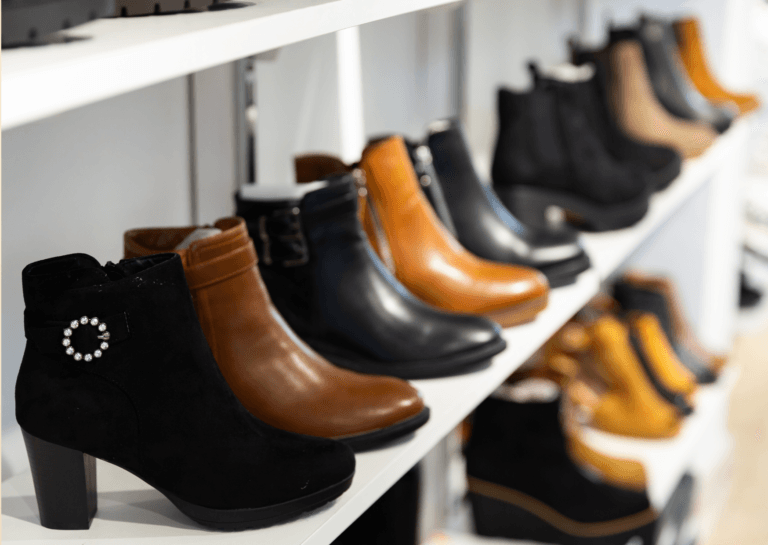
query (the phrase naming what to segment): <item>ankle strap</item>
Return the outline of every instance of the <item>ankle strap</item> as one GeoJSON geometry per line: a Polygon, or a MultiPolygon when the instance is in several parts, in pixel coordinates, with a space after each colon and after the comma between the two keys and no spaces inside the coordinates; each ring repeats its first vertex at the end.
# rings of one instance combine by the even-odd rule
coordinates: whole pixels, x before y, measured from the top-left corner
{"type": "Polygon", "coordinates": [[[225,254],[185,268],[185,274],[190,290],[196,290],[211,286],[242,274],[256,266],[258,260],[253,243],[248,239],[247,243],[225,254]]]}
{"type": "Polygon", "coordinates": [[[273,265],[287,268],[305,265],[309,260],[309,250],[302,228],[300,216],[300,209],[296,206],[275,210],[269,214],[259,216],[257,221],[258,235],[261,246],[261,260],[264,265],[273,265]]]}

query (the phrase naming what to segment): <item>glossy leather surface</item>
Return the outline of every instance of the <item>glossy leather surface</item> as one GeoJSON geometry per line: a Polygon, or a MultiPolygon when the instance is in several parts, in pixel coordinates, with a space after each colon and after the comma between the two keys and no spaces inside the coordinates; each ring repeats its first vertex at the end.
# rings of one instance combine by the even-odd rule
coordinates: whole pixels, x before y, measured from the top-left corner
{"type": "Polygon", "coordinates": [[[756,109],[761,105],[757,96],[753,94],[731,92],[722,86],[712,72],[707,61],[702,38],[697,20],[693,18],[677,20],[673,25],[681,59],[689,77],[699,92],[712,102],[719,103],[734,103],[738,108],[740,113],[744,114],[756,109]]]}
{"type": "Polygon", "coordinates": [[[695,87],[689,78],[680,57],[673,28],[670,23],[656,18],[642,17],[635,35],[642,45],[644,56],[654,91],[661,104],[673,115],[689,120],[701,121],[709,124],[719,132],[724,132],[732,123],[734,116],[730,108],[724,108],[710,103],[695,87]]]}
{"type": "Polygon", "coordinates": [[[699,382],[704,384],[714,382],[718,371],[725,364],[725,358],[711,353],[700,345],[687,320],[673,283],[667,278],[646,275],[638,271],[629,271],[614,286],[614,297],[627,312],[633,310],[652,313],[657,317],[666,336],[672,344],[679,360],[694,374],[699,382]]]}
{"type": "Polygon", "coordinates": [[[678,433],[682,420],[676,408],[660,396],[649,380],[631,344],[628,327],[612,315],[604,315],[583,324],[590,339],[590,350],[577,355],[584,375],[571,382],[567,392],[570,401],[586,407],[593,426],[608,432],[635,437],[652,438],[672,437],[678,433]],[[603,384],[590,384],[596,378],[603,384]]]}
{"type": "MultiPolygon", "coordinates": [[[[272,426],[301,434],[335,438],[341,438],[363,434],[391,426],[418,415],[425,407],[416,390],[405,382],[394,378],[363,375],[335,367],[306,346],[290,329],[272,304],[258,271],[255,250],[242,218],[225,218],[214,224],[223,232],[194,242],[186,249],[179,251],[200,323],[222,373],[240,402],[255,416],[272,426]]],[[[125,233],[125,254],[129,257],[172,251],[195,227],[184,228],[137,229],[125,233]]]]}
{"type": "Polygon", "coordinates": [[[447,206],[454,223],[459,242],[468,250],[479,257],[493,261],[537,267],[548,276],[549,266],[560,265],[567,261],[580,260],[579,266],[569,271],[572,277],[589,267],[589,262],[578,242],[576,231],[565,224],[559,229],[537,229],[526,226],[505,209],[492,190],[482,183],[474,168],[466,139],[458,122],[452,121],[448,127],[431,133],[428,138],[433,164],[445,197],[447,206]]]}
{"type": "Polygon", "coordinates": [[[675,393],[685,396],[690,403],[693,395],[697,388],[695,378],[690,371],[686,369],[678,359],[658,320],[652,313],[630,313],[628,319],[632,332],[641,348],[642,352],[653,372],[667,389],[675,393]]]}
{"type": "Polygon", "coordinates": [[[373,245],[380,254],[388,257],[394,267],[395,276],[416,296],[430,304],[452,312],[488,315],[505,327],[531,319],[546,306],[548,287],[545,277],[539,272],[528,268],[495,263],[475,257],[460,245],[440,223],[421,191],[403,140],[399,137],[392,137],[370,145],[364,152],[360,165],[365,175],[368,199],[362,213],[364,226],[373,245]]]}
{"type": "MultiPolygon", "coordinates": [[[[331,355],[354,360],[361,370],[376,364],[394,373],[405,365],[418,362],[424,369],[420,376],[437,376],[448,372],[450,358],[470,354],[490,345],[503,344],[497,325],[483,318],[445,313],[423,303],[411,295],[382,264],[369,245],[358,219],[357,191],[351,174],[329,178],[327,187],[307,193],[300,201],[238,200],[238,211],[247,219],[250,231],[258,236],[261,217],[269,218],[281,210],[295,208],[301,211],[297,217],[306,240],[309,261],[303,265],[286,267],[277,262],[267,265],[262,260],[261,269],[268,288],[278,308],[301,337],[334,361],[331,355]]],[[[265,225],[272,251],[281,252],[282,241],[273,234],[287,231],[268,219],[265,225]]],[[[296,160],[301,169],[311,169],[312,158],[296,160]]],[[[257,243],[263,248],[264,240],[260,236],[257,243]]]]}
{"type": "Polygon", "coordinates": [[[629,136],[646,143],[669,146],[675,149],[685,158],[695,157],[702,154],[715,141],[716,133],[709,124],[698,121],[690,121],[673,116],[661,104],[656,97],[649,78],[641,45],[635,39],[623,39],[613,43],[610,47],[599,54],[600,60],[607,67],[609,98],[611,109],[620,126],[629,136]]]}

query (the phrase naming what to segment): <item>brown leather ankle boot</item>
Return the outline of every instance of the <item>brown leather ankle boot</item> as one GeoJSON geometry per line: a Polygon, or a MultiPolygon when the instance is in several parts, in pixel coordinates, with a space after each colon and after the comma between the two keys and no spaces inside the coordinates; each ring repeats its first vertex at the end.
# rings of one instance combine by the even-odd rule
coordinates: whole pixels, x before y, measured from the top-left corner
{"type": "Polygon", "coordinates": [[[405,144],[401,137],[394,136],[369,144],[358,167],[346,165],[335,157],[318,154],[296,157],[297,183],[307,183],[338,172],[353,172],[360,185],[360,207],[361,221],[372,246],[384,263],[408,290],[422,300],[445,311],[466,314],[484,315],[507,327],[530,321],[547,305],[548,283],[543,274],[532,268],[492,262],[476,257],[461,246],[441,223],[421,190],[405,144]]]}
{"type": "Polygon", "coordinates": [[[220,369],[238,399],[253,415],[274,427],[302,434],[339,439],[357,449],[369,448],[413,431],[427,421],[429,412],[415,389],[401,379],[360,374],[333,366],[301,341],[290,329],[272,304],[256,266],[257,258],[253,243],[241,218],[225,218],[216,222],[214,228],[198,229],[194,227],[176,228],[138,229],[125,232],[125,256],[133,257],[174,251],[180,255],[201,325],[220,369]]]}
{"type": "Polygon", "coordinates": [[[392,137],[372,144],[365,150],[360,165],[364,173],[368,197],[363,208],[363,224],[374,247],[385,262],[393,267],[396,277],[417,297],[441,309],[453,312],[486,315],[505,327],[532,320],[546,305],[548,296],[548,282],[541,273],[531,268],[492,262],[478,258],[463,248],[440,223],[420,188],[404,142],[401,137],[392,137]]]}

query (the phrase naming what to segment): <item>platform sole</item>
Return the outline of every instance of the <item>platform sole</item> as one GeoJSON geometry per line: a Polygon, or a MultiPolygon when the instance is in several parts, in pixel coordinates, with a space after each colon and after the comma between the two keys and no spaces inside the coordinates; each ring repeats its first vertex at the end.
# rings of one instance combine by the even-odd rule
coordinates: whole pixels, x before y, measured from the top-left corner
{"type": "Polygon", "coordinates": [[[413,360],[401,362],[387,362],[375,361],[360,355],[349,353],[321,341],[307,340],[308,344],[324,357],[337,366],[360,373],[391,376],[404,379],[412,379],[435,378],[459,374],[489,359],[503,351],[507,347],[506,342],[500,337],[474,349],[461,352],[444,357],[426,360],[413,360]]]}
{"type": "MultiPolygon", "coordinates": [[[[41,521],[44,527],[54,529],[88,529],[97,510],[96,458],[79,451],[44,441],[22,430],[28,454],[41,521]]],[[[231,509],[217,509],[193,504],[162,488],[154,487],[171,501],[181,512],[200,525],[221,530],[239,530],[264,527],[290,520],[334,500],[350,487],[353,475],[318,492],[279,504],[255,508],[231,509]]],[[[123,468],[139,477],[127,468],[123,468]]]]}
{"type": "Polygon", "coordinates": [[[470,489],[469,498],[477,533],[484,536],[533,541],[544,543],[556,543],[560,545],[653,545],[657,514],[652,508],[642,512],[619,519],[597,522],[579,522],[565,516],[543,503],[522,493],[491,483],[469,477],[470,489]],[[482,494],[474,491],[481,490],[482,494]]]}

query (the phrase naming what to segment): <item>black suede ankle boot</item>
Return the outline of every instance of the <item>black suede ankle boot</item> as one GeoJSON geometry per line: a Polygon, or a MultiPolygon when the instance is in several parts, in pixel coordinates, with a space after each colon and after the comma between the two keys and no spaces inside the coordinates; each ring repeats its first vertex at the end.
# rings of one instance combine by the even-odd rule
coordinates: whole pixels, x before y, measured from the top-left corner
{"type": "Polygon", "coordinates": [[[638,164],[648,187],[656,191],[665,189],[680,173],[682,165],[682,158],[674,149],[641,142],[630,137],[618,126],[609,108],[607,86],[608,76],[605,65],[601,61],[597,52],[584,49],[574,42],[570,42],[572,61],[575,65],[591,64],[594,69],[594,75],[589,81],[577,83],[591,124],[595,129],[611,154],[623,162],[638,164]]]}
{"type": "Polygon", "coordinates": [[[650,190],[636,169],[612,156],[584,112],[578,96],[569,83],[541,79],[535,66],[530,65],[536,84],[531,92],[519,93],[500,88],[498,96],[499,129],[492,168],[493,186],[504,205],[524,223],[534,226],[547,227],[550,207],[563,209],[570,219],[585,229],[603,231],[631,226],[642,218],[648,209],[650,190]]]}
{"type": "Polygon", "coordinates": [[[336,365],[359,372],[390,375],[405,378],[430,378],[464,371],[502,351],[506,345],[497,326],[485,318],[446,313],[422,303],[409,293],[382,264],[368,243],[357,216],[358,196],[352,174],[327,177],[325,187],[309,192],[302,199],[274,200],[247,200],[237,196],[237,213],[244,217],[261,258],[258,265],[273,302],[294,331],[319,353],[336,365]]]}
{"type": "Polygon", "coordinates": [[[419,153],[412,153],[413,162],[425,192],[444,225],[449,225],[459,242],[472,253],[487,260],[537,268],[546,276],[551,288],[573,283],[581,272],[589,268],[590,261],[578,242],[576,230],[567,225],[549,229],[534,228],[523,224],[508,211],[489,187],[483,184],[474,168],[468,145],[459,122],[447,120],[433,123],[426,145],[418,146],[419,153]],[[440,210],[430,193],[443,197],[445,212],[440,210]]]}
{"type": "Polygon", "coordinates": [[[355,464],[351,449],[338,442],[279,431],[252,417],[235,398],[220,372],[197,319],[179,255],[169,253],[101,265],[89,255],[73,254],[29,264],[22,272],[27,345],[16,384],[16,415],[25,437],[43,526],[58,529],[87,529],[96,511],[95,457],[133,473],[165,495],[185,514],[202,525],[223,529],[240,529],[270,525],[293,517],[335,499],[350,486],[355,464]]]}
{"type": "Polygon", "coordinates": [[[520,402],[492,397],[482,403],[474,413],[472,433],[466,452],[469,493],[476,530],[481,535],[568,545],[623,545],[636,542],[646,544],[654,543],[653,538],[656,515],[645,493],[608,484],[595,475],[586,473],[570,459],[559,417],[560,398],[543,401],[520,402]]]}

